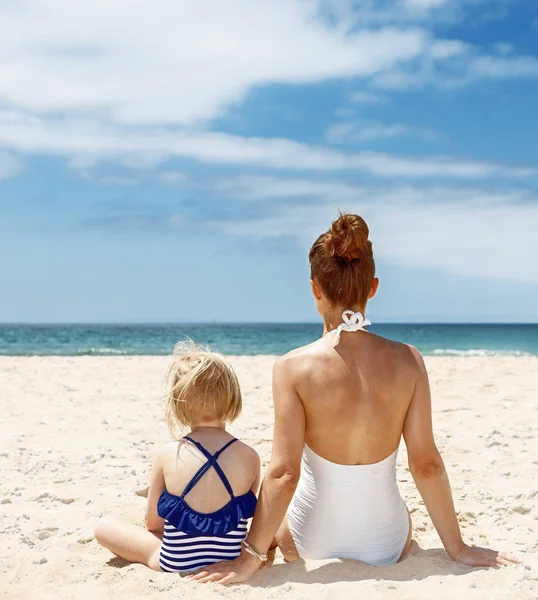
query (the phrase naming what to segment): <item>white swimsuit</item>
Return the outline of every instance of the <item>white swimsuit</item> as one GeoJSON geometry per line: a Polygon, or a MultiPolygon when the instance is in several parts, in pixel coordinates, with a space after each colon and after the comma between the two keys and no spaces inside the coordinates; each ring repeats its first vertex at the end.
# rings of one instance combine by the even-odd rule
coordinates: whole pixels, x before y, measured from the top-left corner
{"type": "Polygon", "coordinates": [[[359,560],[374,565],[388,565],[397,562],[403,552],[409,532],[409,522],[407,509],[398,491],[395,468],[397,451],[378,463],[366,465],[343,465],[330,462],[315,453],[305,444],[302,460],[301,477],[288,511],[288,522],[290,531],[300,556],[309,559],[349,558],[359,560]]]}
{"type": "MultiPolygon", "coordinates": [[[[380,462],[364,465],[343,465],[331,462],[316,454],[312,449],[305,445],[302,458],[301,477],[288,511],[288,522],[290,531],[300,556],[311,559],[348,558],[359,560],[374,565],[388,565],[397,562],[405,547],[409,531],[409,519],[407,509],[399,493],[396,477],[396,467],[397,450],[380,462]]],[[[345,311],[342,324],[331,333],[336,333],[335,346],[338,342],[341,331],[358,331],[370,323],[359,313],[345,311]]]]}

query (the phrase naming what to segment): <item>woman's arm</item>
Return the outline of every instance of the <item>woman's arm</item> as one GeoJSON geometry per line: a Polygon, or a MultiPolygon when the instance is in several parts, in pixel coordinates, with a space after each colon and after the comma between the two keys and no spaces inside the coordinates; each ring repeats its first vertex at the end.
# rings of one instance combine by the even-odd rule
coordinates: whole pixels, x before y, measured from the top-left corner
{"type": "Polygon", "coordinates": [[[503,565],[521,561],[509,555],[482,548],[470,547],[463,542],[454,507],[450,485],[443,461],[436,446],[433,435],[430,388],[426,369],[422,357],[416,348],[411,347],[417,365],[417,376],[414,393],[406,416],[403,433],[408,453],[409,468],[434,525],[449,556],[454,560],[473,566],[484,566],[503,565]]]}
{"type": "Polygon", "coordinates": [[[247,541],[257,552],[265,554],[271,545],[282,522],[295,491],[300,476],[301,458],[304,446],[305,430],[305,417],[303,405],[294,387],[290,359],[284,357],[276,361],[273,372],[273,393],[275,416],[274,435],[271,460],[263,481],[255,514],[247,541]]]}
{"type": "Polygon", "coordinates": [[[257,464],[257,466],[256,475],[253,483],[250,489],[257,496],[260,489],[261,475],[261,461],[259,456],[256,452],[257,464]]]}
{"type": "MultiPolygon", "coordinates": [[[[247,540],[250,545],[260,554],[266,554],[285,516],[289,504],[295,491],[300,475],[300,466],[305,434],[305,416],[303,406],[294,386],[291,360],[287,356],[276,361],[273,371],[273,392],[275,415],[274,436],[271,460],[263,481],[256,510],[247,540]]],[[[217,563],[201,570],[189,578],[200,582],[216,581],[225,584],[247,582],[262,564],[259,559],[243,550],[241,556],[233,561],[217,563]]]]}
{"type": "Polygon", "coordinates": [[[146,528],[150,531],[156,533],[162,533],[164,529],[164,520],[158,515],[157,508],[158,499],[165,488],[165,482],[163,473],[162,456],[162,450],[155,458],[151,472],[145,517],[146,528]]]}

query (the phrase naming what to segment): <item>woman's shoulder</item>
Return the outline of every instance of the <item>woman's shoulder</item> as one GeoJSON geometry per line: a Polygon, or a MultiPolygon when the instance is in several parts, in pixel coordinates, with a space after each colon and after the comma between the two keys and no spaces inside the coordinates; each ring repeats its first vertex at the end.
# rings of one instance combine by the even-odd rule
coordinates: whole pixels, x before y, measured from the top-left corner
{"type": "Polygon", "coordinates": [[[314,364],[321,360],[324,360],[325,356],[320,340],[316,340],[315,342],[292,350],[286,354],[277,358],[274,364],[273,371],[273,376],[288,377],[296,374],[300,374],[311,369],[314,364]]]}
{"type": "Polygon", "coordinates": [[[386,340],[383,363],[389,366],[394,380],[401,386],[407,383],[414,386],[418,380],[424,379],[427,375],[425,363],[421,353],[417,348],[409,344],[390,340],[386,340]]]}
{"type": "Polygon", "coordinates": [[[380,351],[390,353],[398,357],[401,361],[406,362],[410,365],[415,365],[423,360],[421,353],[417,348],[407,343],[394,340],[369,332],[369,338],[376,344],[380,351]]]}
{"type": "Polygon", "coordinates": [[[424,359],[421,353],[415,346],[408,344],[404,343],[400,343],[400,352],[402,360],[411,372],[416,375],[426,370],[424,359]]]}
{"type": "MultiPolygon", "coordinates": [[[[330,352],[324,342],[324,337],[310,344],[297,348],[278,358],[274,363],[273,375],[292,380],[297,377],[301,377],[310,372],[322,369],[334,360],[334,353],[330,352]]],[[[417,348],[408,344],[388,339],[369,332],[369,336],[375,346],[371,348],[372,352],[384,354],[386,360],[394,365],[399,365],[410,374],[416,374],[425,370],[423,357],[417,348]]]]}

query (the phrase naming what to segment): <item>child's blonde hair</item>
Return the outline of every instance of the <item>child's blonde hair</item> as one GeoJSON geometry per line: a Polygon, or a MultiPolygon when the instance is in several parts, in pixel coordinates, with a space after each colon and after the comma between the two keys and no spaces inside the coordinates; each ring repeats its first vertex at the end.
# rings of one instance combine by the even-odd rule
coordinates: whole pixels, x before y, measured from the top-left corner
{"type": "Polygon", "coordinates": [[[196,345],[191,341],[177,343],[174,352],[175,360],[168,373],[168,397],[166,405],[166,421],[170,431],[174,436],[184,427],[205,418],[218,419],[223,422],[232,422],[240,415],[242,408],[242,399],[239,383],[235,372],[222,355],[196,345]]]}

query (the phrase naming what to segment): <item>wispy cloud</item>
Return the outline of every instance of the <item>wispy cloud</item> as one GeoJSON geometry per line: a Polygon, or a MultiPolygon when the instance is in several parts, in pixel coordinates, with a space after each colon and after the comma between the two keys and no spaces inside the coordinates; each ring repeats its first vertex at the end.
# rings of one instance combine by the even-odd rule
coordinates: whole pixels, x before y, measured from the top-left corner
{"type": "Polygon", "coordinates": [[[176,185],[184,183],[188,180],[188,176],[185,172],[176,170],[167,170],[158,173],[156,177],[158,182],[164,185],[176,185]]]}
{"type": "Polygon", "coordinates": [[[500,42],[495,45],[495,48],[496,52],[502,55],[507,55],[511,54],[515,51],[515,47],[512,44],[504,42],[500,42]]]}
{"type": "Polygon", "coordinates": [[[497,78],[507,79],[532,78],[538,78],[538,58],[531,56],[519,56],[509,57],[487,56],[476,56],[470,63],[469,68],[468,77],[497,78]]]}
{"type": "Polygon", "coordinates": [[[132,177],[121,175],[104,175],[95,180],[99,183],[103,185],[113,186],[128,187],[136,185],[140,180],[136,177],[132,177]]]}
{"type": "Polygon", "coordinates": [[[22,165],[21,161],[17,158],[7,153],[0,151],[0,181],[18,175],[22,170],[22,165]]]}
{"type": "Polygon", "coordinates": [[[189,158],[206,163],[253,166],[282,170],[357,171],[380,177],[422,178],[426,177],[477,178],[495,175],[501,177],[530,177],[538,173],[534,167],[504,165],[491,162],[455,159],[450,157],[408,157],[368,151],[348,153],[326,147],[309,145],[283,138],[264,138],[246,137],[222,133],[180,129],[152,130],[124,128],[87,121],[29,119],[22,116],[16,119],[12,112],[4,120],[0,111],[0,145],[19,152],[50,153],[73,158],[80,164],[86,165],[97,160],[118,160],[136,164],[140,161],[157,164],[169,158],[189,158]]]}
{"type": "Polygon", "coordinates": [[[265,200],[269,199],[282,198],[292,199],[297,198],[306,198],[310,199],[318,197],[325,199],[332,197],[342,200],[356,198],[365,188],[349,183],[293,177],[287,178],[274,176],[242,175],[237,177],[221,179],[214,183],[214,188],[219,194],[232,199],[265,200]]]}
{"type": "Polygon", "coordinates": [[[306,248],[331,220],[339,208],[356,211],[365,217],[369,224],[376,254],[391,263],[407,267],[436,269],[444,272],[472,277],[532,282],[538,283],[538,239],[535,234],[535,225],[538,220],[538,192],[523,188],[493,189],[466,187],[420,186],[413,185],[382,187],[343,185],[337,182],[310,182],[287,180],[267,182],[241,179],[234,185],[232,180],[228,182],[228,194],[233,197],[238,193],[256,199],[288,195],[290,202],[276,205],[270,215],[262,215],[258,220],[215,222],[211,225],[236,235],[277,236],[297,236],[306,248]],[[302,201],[292,202],[294,196],[302,201]],[[309,190],[311,198],[306,197],[309,190]]]}
{"type": "Polygon", "coordinates": [[[356,91],[350,94],[349,98],[350,102],[360,104],[370,104],[383,102],[385,100],[382,96],[371,91],[356,91]]]}
{"type": "Polygon", "coordinates": [[[176,186],[186,183],[189,179],[187,173],[178,170],[168,169],[160,171],[155,169],[154,161],[143,160],[143,155],[139,161],[136,156],[126,156],[123,165],[115,165],[115,169],[109,168],[102,170],[99,157],[87,157],[78,155],[69,160],[68,166],[75,171],[84,179],[100,185],[115,187],[131,187],[142,183],[159,184],[167,186],[176,186]]]}
{"type": "Polygon", "coordinates": [[[509,44],[501,43],[495,49],[497,54],[486,54],[470,44],[454,40],[436,40],[421,58],[413,63],[403,67],[377,74],[371,79],[370,84],[374,88],[395,90],[431,86],[448,89],[460,88],[485,80],[538,80],[538,59],[534,56],[517,55],[509,44]]]}
{"type": "Polygon", "coordinates": [[[372,121],[362,121],[346,121],[337,123],[332,126],[326,131],[325,138],[329,143],[343,144],[356,142],[360,142],[404,136],[415,137],[428,140],[439,139],[440,135],[433,130],[421,127],[416,127],[401,123],[395,123],[389,124],[372,121]]]}
{"type": "Polygon", "coordinates": [[[432,23],[445,26],[463,22],[475,24],[504,18],[516,4],[513,0],[352,0],[324,0],[322,4],[332,19],[342,30],[349,31],[358,26],[379,26],[397,23],[408,23],[419,24],[432,23]]]}
{"type": "Polygon", "coordinates": [[[260,239],[293,239],[306,249],[328,225],[340,209],[355,211],[363,216],[369,224],[376,256],[391,264],[412,268],[425,268],[467,277],[538,283],[538,238],[535,234],[535,225],[538,220],[538,192],[529,188],[509,186],[500,187],[427,185],[363,185],[320,178],[315,179],[271,176],[240,176],[224,178],[213,183],[205,181],[206,199],[202,206],[193,200],[178,206],[130,206],[126,202],[120,210],[104,211],[100,216],[87,220],[84,226],[114,231],[159,231],[163,232],[194,231],[260,239]]]}
{"type": "Polygon", "coordinates": [[[379,26],[397,23],[422,23],[433,19],[443,22],[453,22],[462,19],[465,13],[464,8],[461,4],[461,0],[396,0],[381,2],[377,0],[326,0],[322,3],[330,16],[338,25],[342,29],[348,31],[359,25],[366,26],[379,26]]]}
{"type": "Polygon", "coordinates": [[[409,9],[413,11],[427,11],[432,9],[436,9],[450,4],[451,0],[404,0],[404,5],[409,9]]]}

